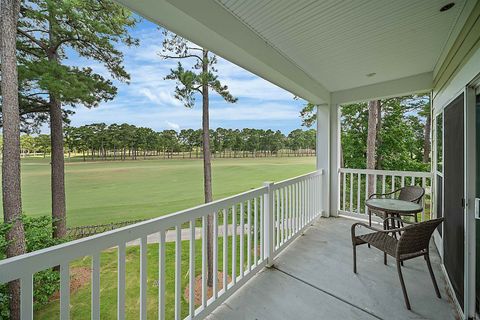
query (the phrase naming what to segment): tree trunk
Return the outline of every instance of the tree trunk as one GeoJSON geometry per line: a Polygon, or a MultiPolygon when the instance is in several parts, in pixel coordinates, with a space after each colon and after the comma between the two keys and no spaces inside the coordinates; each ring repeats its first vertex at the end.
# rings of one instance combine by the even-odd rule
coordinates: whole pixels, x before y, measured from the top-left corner
{"type": "MultiPolygon", "coordinates": [[[[379,100],[368,101],[368,123],[367,146],[367,158],[366,169],[375,169],[376,161],[376,143],[377,135],[378,111],[380,104],[379,100]]],[[[368,175],[368,196],[374,193],[374,175],[368,175]]]]}
{"type": "Polygon", "coordinates": [[[424,130],[424,143],[423,162],[425,163],[429,163],[430,161],[431,141],[430,141],[431,121],[431,112],[429,111],[426,117],[426,120],[424,130]]]}
{"type": "Polygon", "coordinates": [[[381,101],[378,101],[377,115],[376,136],[376,141],[375,145],[376,151],[376,161],[375,168],[379,170],[383,169],[382,168],[382,156],[379,152],[382,142],[381,138],[382,122],[381,105],[381,101]]]}
{"type": "Polygon", "coordinates": [[[65,193],[64,170],[63,136],[63,118],[61,104],[53,95],[50,95],[50,116],[51,138],[51,186],[52,208],[52,212],[53,238],[62,238],[66,236],[66,206],[65,193]]]}
{"type": "MultiPolygon", "coordinates": [[[[204,83],[202,86],[202,129],[203,153],[204,175],[204,189],[205,203],[211,202],[213,198],[212,193],[211,168],[210,140],[209,129],[209,92],[208,83],[204,83]]],[[[212,215],[208,215],[207,220],[207,270],[207,285],[211,288],[213,285],[213,279],[215,271],[213,269],[213,219],[212,215]]],[[[208,73],[208,51],[204,49],[203,52],[202,71],[204,74],[208,73]]]]}
{"type": "MultiPolygon", "coordinates": [[[[18,79],[16,55],[16,33],[20,4],[19,0],[0,0],[0,37],[1,41],[0,52],[2,81],[1,85],[3,112],[3,150],[2,173],[2,187],[4,222],[13,224],[6,234],[7,247],[6,252],[7,257],[12,257],[25,253],[25,237],[23,224],[21,218],[22,213],[21,192],[20,155],[20,125],[18,91],[18,79]]],[[[15,320],[20,320],[20,282],[16,280],[8,284],[10,299],[10,319],[15,320]]]]}

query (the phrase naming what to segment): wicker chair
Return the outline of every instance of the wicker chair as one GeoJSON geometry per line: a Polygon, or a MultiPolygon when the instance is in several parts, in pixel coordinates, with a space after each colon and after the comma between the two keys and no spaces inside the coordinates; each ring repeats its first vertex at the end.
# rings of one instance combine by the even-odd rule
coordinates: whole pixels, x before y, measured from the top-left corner
{"type": "Polygon", "coordinates": [[[431,266],[429,255],[429,244],[431,236],[437,226],[443,222],[443,218],[435,219],[419,223],[411,224],[401,228],[385,230],[385,227],[389,220],[400,220],[395,217],[391,217],[384,220],[384,230],[380,229],[372,227],[364,223],[354,223],[351,228],[351,233],[353,249],[353,272],[357,274],[356,257],[356,247],[365,244],[370,244],[374,247],[384,252],[384,264],[387,265],[387,255],[393,256],[396,260],[397,270],[407,309],[411,310],[410,304],[407,293],[401,269],[401,265],[403,261],[422,256],[425,258],[437,297],[441,298],[440,292],[431,266]],[[356,228],[360,226],[364,227],[375,232],[373,232],[360,235],[356,235],[356,228]],[[396,238],[396,233],[401,234],[398,240],[396,238]]]}
{"type": "MultiPolygon", "coordinates": [[[[370,195],[369,199],[376,197],[385,197],[399,192],[398,200],[410,201],[411,202],[420,203],[425,193],[424,187],[416,186],[407,186],[400,188],[388,193],[375,193],[370,195]]],[[[369,224],[371,227],[371,214],[373,213],[385,220],[386,216],[385,213],[380,211],[373,210],[369,210],[369,224]]],[[[415,222],[418,222],[417,214],[402,214],[402,216],[410,216],[414,217],[415,222]]],[[[398,227],[402,226],[402,220],[398,221],[398,227]]]]}

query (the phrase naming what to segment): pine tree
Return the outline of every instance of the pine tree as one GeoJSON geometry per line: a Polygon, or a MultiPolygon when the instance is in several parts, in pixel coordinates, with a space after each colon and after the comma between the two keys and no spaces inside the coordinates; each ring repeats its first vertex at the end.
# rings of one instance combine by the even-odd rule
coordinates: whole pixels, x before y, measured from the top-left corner
{"type": "Polygon", "coordinates": [[[112,81],[95,72],[89,67],[75,67],[66,63],[67,50],[74,50],[80,56],[102,63],[113,78],[122,81],[129,81],[129,75],[123,67],[123,55],[114,44],[121,42],[128,46],[138,43],[128,34],[128,28],[133,26],[136,22],[129,11],[109,0],[76,0],[70,1],[48,0],[30,0],[22,3],[21,14],[18,29],[21,72],[20,77],[22,90],[21,103],[21,114],[48,115],[50,120],[51,140],[51,166],[52,210],[54,237],[64,237],[66,233],[66,206],[64,172],[64,158],[63,123],[69,112],[64,106],[78,106],[95,107],[102,101],[112,100],[117,91],[112,81]]]}

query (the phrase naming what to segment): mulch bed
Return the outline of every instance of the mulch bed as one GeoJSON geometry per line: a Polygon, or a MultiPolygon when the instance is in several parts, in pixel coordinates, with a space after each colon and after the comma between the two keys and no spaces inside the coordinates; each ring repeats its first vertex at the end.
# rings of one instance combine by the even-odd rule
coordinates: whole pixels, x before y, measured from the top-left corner
{"type": "MultiPolygon", "coordinates": [[[[194,287],[194,301],[196,306],[200,306],[202,303],[202,277],[203,276],[199,275],[195,278],[194,287]]],[[[223,289],[223,272],[217,272],[217,292],[218,292],[223,289]]],[[[184,292],[184,296],[187,301],[189,301],[189,284],[186,285],[184,292]]],[[[211,298],[213,294],[213,288],[211,287],[207,287],[207,299],[211,298]]],[[[232,279],[230,276],[227,276],[227,283],[230,283],[232,279]]]]}
{"type": "MultiPolygon", "coordinates": [[[[91,274],[91,268],[87,267],[74,267],[70,269],[70,294],[72,294],[76,292],[81,288],[86,285],[90,284],[91,274]]],[[[60,297],[60,292],[58,291],[52,295],[51,300],[58,300],[60,297]]]]}

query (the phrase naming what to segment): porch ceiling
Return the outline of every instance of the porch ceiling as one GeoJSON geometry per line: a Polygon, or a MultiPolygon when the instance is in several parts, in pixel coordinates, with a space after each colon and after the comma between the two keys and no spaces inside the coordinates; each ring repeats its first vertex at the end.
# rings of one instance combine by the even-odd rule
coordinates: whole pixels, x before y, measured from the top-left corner
{"type": "Polygon", "coordinates": [[[127,7],[256,74],[314,103],[330,102],[331,97],[338,93],[343,99],[359,99],[378,94],[373,86],[403,79],[413,79],[411,86],[404,86],[396,92],[391,90],[391,95],[431,89],[434,69],[448,50],[468,15],[469,9],[476,1],[456,0],[454,8],[440,13],[440,8],[450,1],[440,0],[412,0],[396,1],[374,0],[345,1],[327,0],[297,0],[246,1],[240,0],[147,0],[143,1],[117,0],[127,7]],[[347,91],[352,90],[358,93],[350,98],[347,91]],[[362,88],[368,88],[364,94],[362,88]]]}

